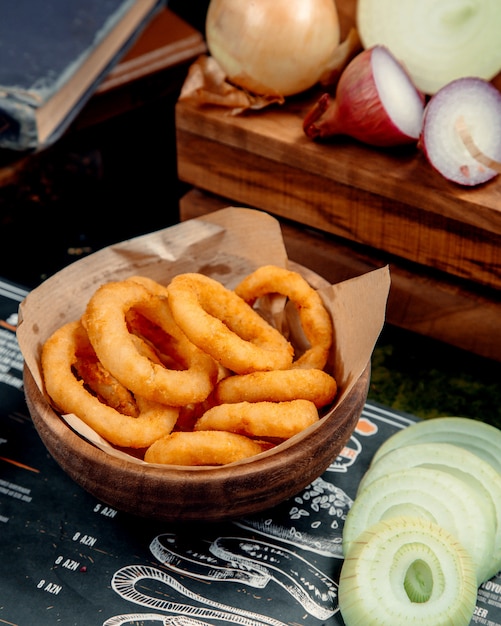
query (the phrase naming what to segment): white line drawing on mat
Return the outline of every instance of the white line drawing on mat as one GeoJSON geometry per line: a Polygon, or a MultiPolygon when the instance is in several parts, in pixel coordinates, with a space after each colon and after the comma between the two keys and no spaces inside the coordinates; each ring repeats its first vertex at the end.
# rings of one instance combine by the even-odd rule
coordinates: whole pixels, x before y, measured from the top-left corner
{"type": "MultiPolygon", "coordinates": [[[[188,616],[192,618],[199,618],[220,620],[243,626],[262,626],[266,623],[270,626],[285,626],[281,621],[253,612],[240,609],[210,599],[193,592],[165,572],[157,568],[143,565],[133,565],[123,567],[115,573],[112,579],[112,588],[123,598],[129,601],[149,608],[188,616]],[[139,584],[148,579],[160,582],[169,586],[194,601],[213,607],[208,608],[171,601],[161,598],[154,597],[138,589],[139,584]]],[[[102,626],[109,626],[109,622],[102,626]]]]}

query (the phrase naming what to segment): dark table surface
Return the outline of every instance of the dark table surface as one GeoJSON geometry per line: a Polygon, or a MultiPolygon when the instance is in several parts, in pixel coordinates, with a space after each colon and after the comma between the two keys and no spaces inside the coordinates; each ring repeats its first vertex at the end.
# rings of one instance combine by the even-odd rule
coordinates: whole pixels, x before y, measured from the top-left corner
{"type": "MultiPolygon", "coordinates": [[[[137,626],[155,623],[184,626],[210,626],[226,622],[248,626],[318,625],[343,626],[337,602],[337,587],[342,561],[341,538],[344,518],[356,494],[357,487],[377,447],[390,436],[417,421],[413,415],[368,401],[351,439],[326,472],[304,490],[276,507],[247,517],[216,524],[166,524],[123,513],[99,501],[73,482],[50,457],[33,426],[25,403],[22,382],[23,363],[15,337],[17,307],[27,291],[0,278],[0,544],[2,556],[0,564],[0,622],[19,625],[114,626],[125,624],[137,626]]],[[[471,624],[501,625],[501,578],[496,577],[480,586],[475,617],[471,624]]]]}

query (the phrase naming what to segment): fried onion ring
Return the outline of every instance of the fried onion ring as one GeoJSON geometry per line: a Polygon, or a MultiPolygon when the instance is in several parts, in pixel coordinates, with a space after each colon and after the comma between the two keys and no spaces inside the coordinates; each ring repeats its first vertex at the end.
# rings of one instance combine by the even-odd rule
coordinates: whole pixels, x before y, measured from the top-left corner
{"type": "Polygon", "coordinates": [[[140,275],[134,275],[127,278],[126,280],[135,282],[140,284],[145,287],[153,294],[157,296],[164,297],[168,297],[166,287],[157,281],[148,277],[140,275]]]}
{"type": "Polygon", "coordinates": [[[229,432],[215,431],[200,431],[196,432],[175,432],[158,440],[149,447],[145,454],[144,461],[151,463],[195,466],[220,465],[235,462],[258,454],[264,450],[260,444],[244,436],[229,432]]]}
{"type": "Polygon", "coordinates": [[[154,362],[162,365],[169,369],[179,370],[186,369],[187,363],[181,359],[176,349],[177,345],[176,339],[164,332],[160,327],[149,320],[143,315],[136,310],[130,309],[126,314],[126,318],[127,326],[131,334],[131,338],[134,342],[139,353],[148,358],[154,362]]]}
{"type": "MultiPolygon", "coordinates": [[[[138,327],[139,331],[147,341],[153,344],[156,350],[159,350],[164,364],[168,364],[172,367],[174,366],[172,356],[168,348],[169,344],[165,337],[163,338],[159,337],[159,334],[151,331],[152,325],[150,321],[150,330],[146,330],[145,325],[149,321],[144,319],[139,320],[136,315],[136,320],[132,324],[133,327],[138,327]]],[[[138,282],[144,286],[150,291],[155,294],[164,297],[168,296],[166,287],[150,278],[138,275],[134,275],[126,279],[138,282]]],[[[218,368],[219,372],[217,378],[219,380],[231,374],[224,366],[218,363],[218,368]]]]}
{"type": "Polygon", "coordinates": [[[102,365],[89,342],[78,342],[75,357],[74,367],[77,374],[85,383],[88,388],[105,404],[115,409],[122,414],[137,417],[139,412],[133,394],[114,378],[102,365]]]}
{"type": "Polygon", "coordinates": [[[73,413],[79,417],[100,435],[114,445],[133,448],[144,448],[172,431],[177,419],[179,409],[137,398],[138,410],[138,417],[121,413],[116,409],[104,404],[88,390],[84,380],[77,378],[73,370],[79,353],[91,351],[91,346],[86,332],[79,320],[60,327],[44,344],[41,357],[45,386],[47,393],[57,407],[64,413],[73,413]]]}
{"type": "Polygon", "coordinates": [[[180,406],[202,401],[210,394],[217,379],[218,369],[216,362],[192,343],[188,339],[173,319],[166,299],[153,294],[145,287],[137,282],[131,280],[107,283],[98,288],[90,299],[82,319],[91,343],[104,367],[123,384],[134,393],[153,401],[175,406],[180,406]],[[127,324],[127,313],[134,308],[147,319],[154,323],[172,338],[180,361],[186,363],[186,369],[169,369],[139,353],[129,331],[127,324]]]}
{"type": "Polygon", "coordinates": [[[323,370],[327,362],[333,339],[333,328],[331,316],[324,305],[320,296],[299,273],[276,266],[269,265],[260,267],[241,281],[235,289],[236,293],[251,306],[257,299],[266,295],[276,293],[288,298],[296,307],[304,334],[311,346],[292,364],[292,368],[314,368],[323,370]]]}
{"type": "Polygon", "coordinates": [[[216,405],[205,412],[195,425],[195,431],[203,431],[207,430],[226,431],[248,436],[287,439],[303,430],[319,420],[318,410],[312,401],[300,399],[284,402],[244,402],[216,405]]]}
{"type": "Polygon", "coordinates": [[[293,349],[289,342],[274,328],[236,294],[214,279],[198,273],[186,273],[174,277],[167,287],[172,313],[176,321],[191,341],[225,367],[236,373],[242,374],[262,370],[285,369],[292,363],[293,349]]]}
{"type": "Polygon", "coordinates": [[[335,379],[323,370],[315,369],[289,369],[270,372],[256,372],[244,375],[235,375],[224,378],[216,386],[212,395],[215,404],[222,404],[242,402],[260,402],[265,401],[284,402],[297,399],[311,400],[318,409],[334,401],[337,391],[337,385],[335,379]]]}

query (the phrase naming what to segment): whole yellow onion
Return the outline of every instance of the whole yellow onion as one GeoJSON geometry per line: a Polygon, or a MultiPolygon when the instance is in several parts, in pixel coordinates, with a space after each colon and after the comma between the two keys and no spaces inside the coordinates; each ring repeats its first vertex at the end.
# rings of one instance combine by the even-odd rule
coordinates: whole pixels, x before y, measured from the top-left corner
{"type": "Polygon", "coordinates": [[[206,39],[209,52],[219,64],[231,82],[255,94],[271,96],[288,96],[302,92],[316,84],[324,72],[340,42],[340,30],[338,14],[334,0],[210,0],[206,19],[206,39]]]}

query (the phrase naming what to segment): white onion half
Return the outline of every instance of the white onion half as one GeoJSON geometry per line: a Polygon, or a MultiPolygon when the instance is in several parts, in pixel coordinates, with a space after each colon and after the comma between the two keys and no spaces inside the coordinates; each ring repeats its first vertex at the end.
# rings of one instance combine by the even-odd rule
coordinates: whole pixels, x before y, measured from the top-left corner
{"type": "Polygon", "coordinates": [[[287,96],[302,92],[316,84],[328,66],[340,42],[340,30],[337,10],[334,0],[254,0],[248,2],[244,0],[210,0],[206,19],[206,39],[209,52],[219,64],[231,82],[255,94],[270,96],[287,96]]]}
{"type": "Polygon", "coordinates": [[[432,95],[447,83],[464,76],[477,76],[490,81],[501,69],[501,9],[499,0],[357,0],[357,28],[363,45],[367,48],[376,45],[385,45],[407,69],[417,87],[426,94],[432,95]]]}

